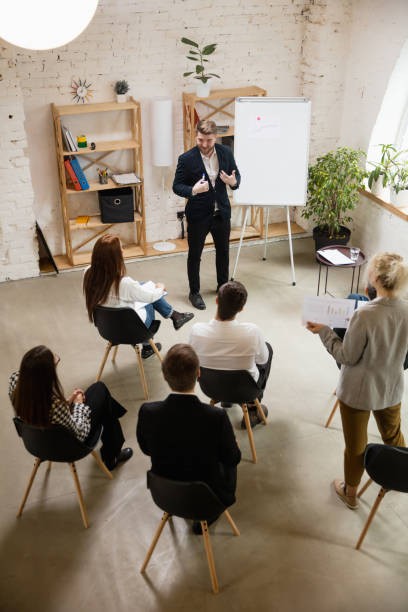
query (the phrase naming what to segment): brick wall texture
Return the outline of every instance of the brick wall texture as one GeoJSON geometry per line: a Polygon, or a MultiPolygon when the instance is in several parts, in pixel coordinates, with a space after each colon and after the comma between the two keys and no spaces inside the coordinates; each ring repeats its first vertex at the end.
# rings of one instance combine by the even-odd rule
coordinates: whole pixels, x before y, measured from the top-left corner
{"type": "MultiPolygon", "coordinates": [[[[177,156],[183,151],[181,91],[193,91],[194,83],[183,78],[182,73],[187,70],[186,47],[179,42],[183,35],[203,43],[218,42],[218,49],[211,59],[213,70],[222,76],[215,87],[226,88],[255,84],[265,88],[270,96],[306,96],[312,98],[311,157],[326,152],[354,135],[353,146],[366,146],[382,99],[388,76],[404,40],[403,26],[408,15],[408,5],[402,0],[164,0],[100,0],[96,14],[91,24],[78,38],[65,47],[48,51],[28,51],[14,47],[0,39],[0,281],[38,275],[38,256],[33,223],[38,219],[53,254],[64,252],[64,244],[50,103],[71,104],[70,86],[72,79],[87,78],[92,84],[95,102],[113,99],[113,83],[124,78],[130,83],[130,92],[142,105],[147,241],[177,237],[180,229],[175,212],[183,208],[183,202],[172,193],[171,186],[177,156]],[[153,96],[166,96],[173,100],[175,126],[174,166],[164,169],[153,168],[150,162],[149,102],[153,96]],[[372,117],[360,131],[357,139],[349,123],[356,124],[355,112],[372,117]],[[386,59],[379,63],[380,76],[367,69],[377,48],[386,59]],[[377,41],[370,36],[370,26],[376,25],[377,41]],[[358,27],[364,19],[364,32],[358,27]],[[392,32],[393,44],[387,45],[392,32]],[[356,52],[359,58],[356,74],[356,52]]],[[[91,122],[80,127],[91,136],[98,128],[91,122]]],[[[285,218],[284,210],[276,209],[272,219],[277,221],[285,218]]]]}

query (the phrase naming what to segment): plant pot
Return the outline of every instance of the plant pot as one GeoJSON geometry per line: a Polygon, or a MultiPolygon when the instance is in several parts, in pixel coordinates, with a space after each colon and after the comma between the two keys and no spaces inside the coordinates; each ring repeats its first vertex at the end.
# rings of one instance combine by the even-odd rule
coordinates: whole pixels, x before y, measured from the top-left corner
{"type": "Polygon", "coordinates": [[[330,234],[328,230],[317,227],[313,228],[313,238],[315,242],[315,249],[316,251],[323,247],[327,246],[338,245],[346,245],[350,239],[351,231],[344,226],[340,226],[341,231],[337,234],[330,234]]]}
{"type": "Polygon", "coordinates": [[[208,79],[206,83],[204,83],[200,80],[197,80],[196,89],[196,95],[199,97],[208,97],[210,93],[210,89],[211,83],[210,84],[211,79],[208,79]]]}
{"type": "Polygon", "coordinates": [[[408,207],[408,189],[401,189],[394,197],[394,205],[399,208],[404,208],[408,207]]]}
{"type": "Polygon", "coordinates": [[[382,184],[382,176],[380,176],[379,179],[374,182],[373,183],[371,189],[371,193],[380,199],[387,202],[390,202],[390,188],[388,187],[384,187],[382,184]]]}
{"type": "Polygon", "coordinates": [[[123,103],[127,102],[128,98],[128,94],[116,94],[117,102],[119,103],[123,103]]]}

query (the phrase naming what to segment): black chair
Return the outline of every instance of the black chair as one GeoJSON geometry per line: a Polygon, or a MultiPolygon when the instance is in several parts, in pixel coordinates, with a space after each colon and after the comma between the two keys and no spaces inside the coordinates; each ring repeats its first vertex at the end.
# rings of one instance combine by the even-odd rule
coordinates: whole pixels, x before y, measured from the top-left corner
{"type": "MultiPolygon", "coordinates": [[[[355,548],[360,549],[362,543],[381,502],[387,492],[391,490],[408,493],[408,448],[379,444],[368,444],[365,451],[364,458],[364,466],[368,474],[372,480],[381,486],[381,488],[375,501],[355,548]]],[[[359,497],[371,482],[370,480],[359,494],[359,497]]]]}
{"type": "Polygon", "coordinates": [[[246,426],[253,459],[253,463],[257,463],[257,458],[253,436],[248,413],[247,403],[255,403],[260,417],[266,426],[267,421],[258,398],[260,390],[254,379],[247,370],[216,370],[200,366],[200,376],[198,381],[202,391],[211,399],[210,404],[214,405],[220,402],[236,403],[240,405],[243,411],[246,426]]]}
{"type": "Polygon", "coordinates": [[[51,462],[60,462],[69,464],[73,475],[76,491],[78,498],[82,517],[85,528],[88,528],[89,524],[85,506],[76,469],[75,462],[91,453],[103,471],[111,480],[113,476],[94,449],[98,443],[102,430],[102,425],[92,439],[86,444],[78,440],[75,435],[64,427],[59,425],[43,428],[26,424],[18,416],[13,418],[18,435],[22,438],[26,450],[36,458],[34,465],[24,496],[18,511],[17,517],[21,516],[39,466],[41,462],[48,461],[47,471],[51,469],[51,462]]]}
{"type": "Polygon", "coordinates": [[[155,503],[164,513],[140,571],[144,573],[164,527],[168,519],[174,516],[201,522],[204,542],[213,590],[216,594],[219,590],[207,522],[223,513],[224,513],[236,536],[241,534],[225,506],[206,483],[200,482],[191,482],[175,481],[156,475],[151,471],[147,471],[147,486],[150,490],[155,503]]]}
{"type": "Polygon", "coordinates": [[[148,329],[133,308],[117,308],[97,306],[94,311],[93,315],[94,323],[100,334],[108,343],[97,377],[96,382],[101,379],[102,373],[110,351],[112,347],[115,347],[111,361],[115,362],[116,357],[119,344],[131,345],[136,351],[145,398],[148,399],[148,392],[141,354],[138,344],[148,341],[161,362],[162,358],[156,345],[152,339],[160,327],[160,321],[154,320],[148,329]]]}

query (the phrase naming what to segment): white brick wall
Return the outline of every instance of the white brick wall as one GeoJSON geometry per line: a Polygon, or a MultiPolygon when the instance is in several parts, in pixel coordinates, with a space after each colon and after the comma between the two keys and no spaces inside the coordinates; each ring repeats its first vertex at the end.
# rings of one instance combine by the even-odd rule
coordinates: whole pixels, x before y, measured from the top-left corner
{"type": "Polygon", "coordinates": [[[25,119],[22,93],[16,74],[16,66],[11,47],[4,47],[0,42],[0,123],[1,127],[0,146],[0,281],[34,276],[38,275],[38,248],[35,236],[33,206],[34,195],[32,185],[28,158],[26,154],[27,143],[24,123],[25,119]]]}
{"type": "MultiPolygon", "coordinates": [[[[87,77],[95,89],[94,102],[113,99],[112,85],[116,79],[125,78],[129,81],[132,95],[142,103],[147,231],[148,241],[179,235],[176,211],[183,208],[183,202],[170,191],[176,158],[183,150],[182,131],[181,92],[191,90],[195,86],[180,75],[187,69],[186,47],[179,42],[182,35],[205,43],[218,42],[218,49],[211,59],[213,70],[222,76],[216,87],[230,87],[256,84],[266,89],[271,96],[309,96],[313,101],[311,155],[323,153],[339,144],[366,146],[389,73],[398,54],[408,13],[408,4],[402,0],[245,0],[153,0],[101,0],[94,20],[83,34],[70,44],[57,50],[36,52],[20,50],[3,42],[0,57],[0,126],[0,182],[8,187],[1,189],[0,247],[1,279],[37,274],[36,251],[32,237],[27,239],[26,229],[32,228],[34,216],[38,219],[53,253],[63,252],[64,248],[50,103],[66,104],[71,102],[70,87],[72,78],[87,77]],[[175,129],[174,167],[164,170],[166,188],[163,192],[161,171],[150,165],[149,118],[149,100],[156,95],[170,96],[174,103],[175,129]],[[12,247],[17,229],[24,237],[23,246],[12,247]],[[23,218],[10,217],[11,198],[14,210],[24,209],[23,218]],[[14,120],[7,119],[11,107],[14,120]],[[373,66],[380,71],[376,77],[373,66]]],[[[273,220],[284,220],[284,211],[276,209],[273,220]]]]}

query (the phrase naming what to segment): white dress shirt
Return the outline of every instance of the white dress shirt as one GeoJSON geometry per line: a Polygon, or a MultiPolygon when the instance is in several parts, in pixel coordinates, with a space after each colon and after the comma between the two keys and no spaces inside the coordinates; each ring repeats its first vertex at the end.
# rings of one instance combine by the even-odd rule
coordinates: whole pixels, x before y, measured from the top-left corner
{"type": "Polygon", "coordinates": [[[214,369],[231,370],[247,370],[257,382],[259,377],[259,371],[255,364],[263,364],[267,362],[269,356],[268,349],[261,331],[255,323],[240,323],[235,319],[231,321],[220,321],[213,319],[208,323],[197,323],[192,326],[190,338],[190,343],[198,355],[201,366],[214,369]]]}
{"type": "MultiPolygon", "coordinates": [[[[201,156],[207,173],[213,188],[215,189],[215,182],[217,177],[219,173],[219,166],[218,157],[214,146],[213,154],[209,157],[207,157],[201,153],[201,156]]],[[[218,210],[218,204],[215,200],[215,210],[218,210]]]]}

